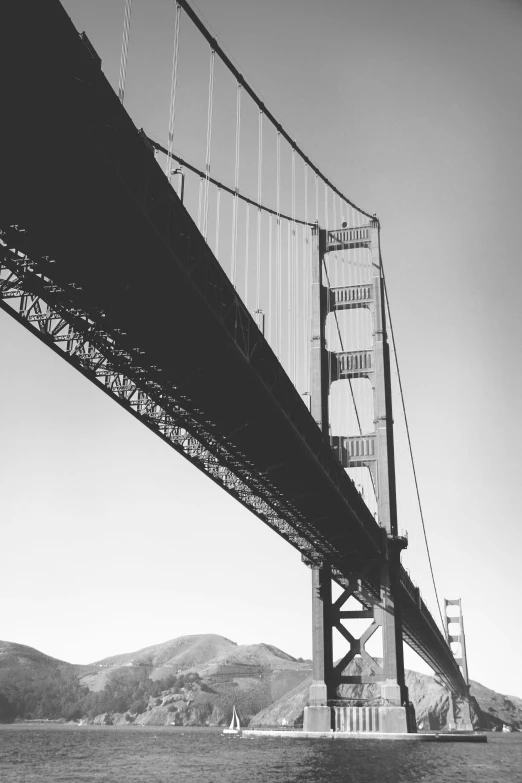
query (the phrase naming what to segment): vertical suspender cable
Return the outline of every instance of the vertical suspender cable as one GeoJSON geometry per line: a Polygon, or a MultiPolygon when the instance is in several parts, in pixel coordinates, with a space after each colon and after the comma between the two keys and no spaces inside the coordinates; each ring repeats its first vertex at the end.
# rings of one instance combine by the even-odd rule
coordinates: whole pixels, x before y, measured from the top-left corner
{"type": "MultiPolygon", "coordinates": [[[[315,210],[317,231],[319,231],[319,182],[318,175],[319,174],[315,173],[315,210]]],[[[312,260],[312,251],[310,245],[310,264],[312,260]]],[[[320,278],[320,282],[322,275],[322,269],[319,272],[320,278]]]]}
{"type": "Polygon", "coordinates": [[[280,131],[277,132],[276,155],[277,166],[276,187],[276,205],[277,217],[276,276],[276,328],[277,350],[277,355],[280,362],[282,357],[282,301],[281,290],[282,284],[281,241],[280,193],[280,131]]]}
{"type": "MultiPolygon", "coordinates": [[[[309,387],[308,372],[309,349],[308,340],[308,284],[309,276],[308,272],[307,241],[307,237],[308,225],[303,225],[303,238],[302,257],[303,273],[302,275],[303,283],[303,368],[304,380],[303,391],[307,392],[309,387]]],[[[304,216],[305,224],[308,223],[308,165],[304,161],[304,198],[305,202],[304,209],[304,216]]]]}
{"type": "MultiPolygon", "coordinates": [[[[319,179],[316,171],[315,178],[315,211],[316,219],[317,231],[319,231],[319,222],[320,218],[319,213],[319,179]]],[[[319,273],[320,277],[320,282],[322,275],[322,268],[319,273]]],[[[310,249],[310,262],[312,258],[311,248],[310,249]]]]}
{"type": "Polygon", "coordinates": [[[297,369],[298,345],[298,319],[299,315],[298,302],[298,274],[296,254],[296,225],[295,220],[296,202],[295,159],[295,146],[292,149],[292,221],[291,264],[293,272],[292,291],[292,295],[291,299],[292,303],[293,337],[292,372],[294,385],[298,386],[297,369]]]}
{"type": "MultiPolygon", "coordinates": [[[[335,406],[336,421],[334,425],[333,420],[333,405],[330,414],[331,427],[334,428],[338,431],[340,426],[340,417],[341,413],[340,406],[339,405],[335,406]]],[[[335,263],[333,278],[333,284],[338,286],[338,274],[339,254],[336,250],[333,254],[335,263]]],[[[334,230],[337,228],[337,214],[335,202],[335,193],[332,193],[332,197],[333,219],[332,226],[334,230]]],[[[330,361],[330,371],[331,373],[332,363],[338,361],[337,354],[341,349],[340,344],[335,353],[329,353],[330,361]]]]}
{"type": "Polygon", "coordinates": [[[171,157],[173,149],[174,130],[175,107],[177,82],[178,62],[179,40],[181,10],[181,6],[176,2],[176,12],[174,34],[173,59],[172,70],[170,102],[169,117],[168,142],[167,148],[168,150],[166,165],[166,171],[167,177],[170,183],[171,177],[171,157]]]}
{"type": "MultiPolygon", "coordinates": [[[[362,434],[362,429],[358,410],[355,398],[351,379],[349,379],[349,385],[351,393],[351,397],[353,404],[359,431],[359,434],[362,434]]],[[[341,351],[344,351],[344,345],[340,329],[339,322],[336,309],[334,311],[334,318],[341,351]]],[[[328,270],[325,262],[323,258],[323,267],[326,279],[327,287],[330,288],[330,282],[328,270]]],[[[329,379],[331,382],[331,352],[329,355],[329,379]]]]}
{"type": "Polygon", "coordinates": [[[215,256],[219,259],[219,240],[220,218],[220,206],[221,188],[218,187],[217,191],[216,204],[216,215],[215,238],[215,256]]]}
{"type": "Polygon", "coordinates": [[[126,0],[125,4],[123,34],[120,66],[118,90],[118,96],[122,104],[124,103],[124,99],[126,76],[128,49],[128,44],[130,28],[130,21],[132,6],[132,0],[126,0]]]}
{"type": "Polygon", "coordinates": [[[287,352],[288,360],[286,370],[291,379],[293,380],[292,375],[292,330],[291,307],[292,280],[291,279],[291,222],[287,219],[287,352]]]}
{"type": "Polygon", "coordinates": [[[250,206],[247,202],[245,205],[246,209],[245,250],[245,294],[244,301],[248,309],[248,300],[249,278],[249,254],[250,232],[250,206]]]}
{"type": "Polygon", "coordinates": [[[237,264],[237,232],[238,210],[239,176],[240,142],[240,128],[241,106],[241,85],[239,81],[237,82],[236,105],[236,128],[235,151],[235,171],[234,184],[235,190],[233,199],[232,232],[232,283],[236,288],[237,264]]]}
{"type": "MultiPolygon", "coordinates": [[[[342,269],[340,285],[345,288],[347,284],[347,278],[350,282],[350,262],[351,260],[350,251],[345,249],[342,253],[342,269]]],[[[341,226],[343,221],[342,209],[342,205],[340,206],[341,218],[341,226]]]]}
{"type": "Polygon", "coordinates": [[[257,200],[258,207],[257,214],[257,231],[256,264],[256,311],[260,310],[261,269],[261,209],[262,187],[262,142],[263,114],[262,110],[259,110],[258,121],[258,177],[257,200]]]}
{"type": "Polygon", "coordinates": [[[325,220],[324,224],[325,230],[329,231],[328,230],[328,190],[326,182],[324,184],[324,216],[325,220]]]}
{"type": "MultiPolygon", "coordinates": [[[[359,434],[362,434],[362,428],[358,409],[351,379],[349,379],[349,386],[351,395],[351,399],[354,407],[355,416],[358,426],[359,434]]],[[[341,352],[344,352],[344,343],[342,337],[337,311],[334,309],[334,319],[341,352]]],[[[331,287],[328,268],[324,259],[323,260],[323,267],[328,288],[331,287]]],[[[327,186],[325,182],[325,221],[328,220],[327,186]]],[[[331,382],[331,370],[332,354],[329,353],[329,379],[331,382]]],[[[316,177],[316,204],[318,207],[318,187],[317,174],[316,177]]]]}
{"type": "Polygon", "coordinates": [[[208,101],[207,124],[206,154],[205,173],[205,187],[203,213],[203,235],[207,240],[208,220],[209,190],[209,183],[211,159],[212,120],[213,98],[214,69],[215,51],[211,47],[210,54],[210,67],[209,78],[208,101]]]}
{"type": "Polygon", "coordinates": [[[274,314],[273,309],[273,292],[272,269],[272,243],[273,239],[272,234],[272,215],[270,212],[268,216],[269,220],[269,233],[268,244],[269,250],[268,257],[268,294],[269,292],[268,301],[268,334],[267,339],[274,351],[274,345],[272,345],[272,319],[274,314]]]}
{"type": "Polygon", "coordinates": [[[203,177],[200,177],[199,183],[198,194],[198,203],[197,224],[198,228],[201,232],[202,203],[203,181],[203,177]]]}
{"type": "MultiPolygon", "coordinates": [[[[324,185],[324,227],[326,231],[327,240],[328,242],[328,188],[325,180],[324,185]]],[[[332,354],[329,350],[327,354],[328,360],[328,388],[330,391],[332,380],[332,354]]],[[[329,271],[329,263],[327,266],[325,254],[323,258],[323,267],[325,272],[327,283],[327,287],[330,288],[329,271]]],[[[331,422],[329,422],[329,434],[330,446],[332,442],[332,435],[331,422]]]]}

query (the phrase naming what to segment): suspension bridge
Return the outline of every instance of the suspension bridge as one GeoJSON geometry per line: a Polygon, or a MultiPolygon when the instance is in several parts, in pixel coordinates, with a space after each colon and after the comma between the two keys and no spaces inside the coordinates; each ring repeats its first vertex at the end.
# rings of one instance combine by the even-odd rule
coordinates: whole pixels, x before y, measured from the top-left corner
{"type": "Polygon", "coordinates": [[[162,140],[138,127],[125,109],[127,59],[132,52],[131,0],[125,2],[118,94],[103,75],[102,62],[86,34],[78,32],[57,0],[34,4],[19,0],[5,3],[1,12],[10,38],[2,53],[10,74],[3,90],[5,123],[0,194],[0,307],[296,548],[312,573],[313,637],[313,682],[304,725],[310,730],[415,731],[415,722],[404,679],[403,640],[425,660],[452,694],[451,726],[470,730],[469,693],[462,618],[447,611],[440,627],[400,560],[409,540],[401,529],[400,462],[395,455],[391,405],[402,406],[395,346],[387,341],[391,325],[381,252],[379,219],[350,201],[315,165],[257,95],[186,0],[173,3],[168,123],[162,140]],[[339,684],[379,684],[381,701],[372,707],[350,707],[337,697],[339,684]],[[206,62],[201,88],[184,84],[184,58],[199,52],[206,62]],[[370,655],[365,645],[375,632],[382,634],[382,664],[370,655]],[[333,631],[343,636],[349,650],[337,664],[333,661],[333,631]],[[347,674],[347,665],[358,655],[369,665],[370,676],[347,674]],[[358,639],[349,629],[349,620],[368,620],[368,628],[358,639]],[[343,590],[337,599],[332,598],[332,581],[343,590]],[[190,90],[195,101],[185,101],[183,90],[190,90]],[[345,609],[356,598],[358,609],[345,609]]]}

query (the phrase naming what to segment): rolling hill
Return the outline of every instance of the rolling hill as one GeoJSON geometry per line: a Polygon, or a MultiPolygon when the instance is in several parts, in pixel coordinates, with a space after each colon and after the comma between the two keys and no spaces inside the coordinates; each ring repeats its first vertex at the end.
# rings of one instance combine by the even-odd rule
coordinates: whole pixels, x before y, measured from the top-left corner
{"type": "MultiPolygon", "coordinates": [[[[300,725],[311,679],[311,662],[294,658],[270,644],[240,645],[215,633],[180,637],[133,652],[109,657],[88,665],[77,665],[58,660],[30,647],[10,642],[0,642],[0,722],[35,719],[82,720],[97,723],[132,723],[140,725],[223,725],[229,722],[233,705],[237,707],[244,725],[268,726],[300,725]]],[[[439,729],[445,727],[448,709],[448,692],[435,678],[415,672],[407,672],[407,682],[420,728],[439,729]]],[[[515,729],[522,729],[522,699],[498,694],[478,683],[471,683],[476,727],[486,729],[501,728],[504,723],[515,729]]],[[[370,686],[342,686],[342,695],[355,699],[371,699],[377,696],[370,686]]],[[[361,659],[354,659],[349,668],[351,673],[362,672],[361,659]]]]}

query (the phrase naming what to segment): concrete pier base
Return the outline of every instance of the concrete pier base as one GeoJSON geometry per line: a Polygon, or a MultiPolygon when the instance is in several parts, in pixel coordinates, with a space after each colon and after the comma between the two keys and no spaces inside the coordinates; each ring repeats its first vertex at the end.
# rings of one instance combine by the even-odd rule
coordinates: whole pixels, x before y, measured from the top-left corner
{"type": "Polygon", "coordinates": [[[452,732],[467,732],[465,733],[473,732],[473,727],[471,722],[456,722],[448,721],[448,730],[452,732]]]}
{"type": "Polygon", "coordinates": [[[342,732],[338,731],[318,732],[295,730],[246,729],[242,731],[242,736],[248,738],[272,738],[289,739],[354,740],[364,739],[369,741],[376,740],[384,741],[389,740],[397,741],[397,740],[418,742],[463,742],[482,743],[487,742],[487,735],[482,733],[473,733],[467,734],[463,732],[453,733],[449,732],[433,733],[412,733],[342,732]]]}
{"type": "Polygon", "coordinates": [[[334,707],[334,730],[341,732],[370,733],[407,733],[409,729],[407,712],[405,707],[395,706],[375,706],[371,707],[334,707]]]}
{"type": "Polygon", "coordinates": [[[406,707],[383,705],[368,707],[337,706],[333,707],[312,705],[305,707],[304,714],[303,732],[327,732],[331,731],[347,733],[389,733],[402,734],[412,730],[406,707]]]}
{"type": "Polygon", "coordinates": [[[308,706],[304,708],[304,713],[303,730],[309,732],[330,732],[333,728],[332,721],[333,719],[332,708],[325,706],[308,706]]]}

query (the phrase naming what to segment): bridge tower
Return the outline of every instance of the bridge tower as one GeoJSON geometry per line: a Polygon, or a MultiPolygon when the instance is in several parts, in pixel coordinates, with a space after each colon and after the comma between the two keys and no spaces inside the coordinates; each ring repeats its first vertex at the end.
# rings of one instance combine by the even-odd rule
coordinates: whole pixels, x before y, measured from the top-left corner
{"type": "Polygon", "coordinates": [[[461,599],[444,599],[444,617],[446,636],[449,644],[459,644],[455,658],[461,669],[467,690],[466,694],[451,691],[450,695],[448,719],[448,729],[455,731],[473,731],[470,709],[469,682],[465,639],[461,599]],[[460,612],[456,615],[448,614],[448,606],[458,606],[460,612]],[[459,626],[457,632],[450,630],[450,624],[459,626]]]}
{"type": "Polygon", "coordinates": [[[329,563],[312,564],[313,679],[304,718],[304,731],[363,731],[397,733],[416,731],[415,717],[405,683],[400,606],[396,602],[401,550],[407,543],[398,533],[397,519],[389,348],[386,333],[384,278],[381,263],[378,220],[374,219],[367,226],[329,231],[315,227],[312,241],[311,414],[338,455],[344,468],[365,466],[371,471],[377,499],[378,518],[386,545],[386,555],[382,562],[360,562],[350,583],[336,601],[332,601],[332,582],[329,563]],[[330,437],[329,404],[330,383],[336,379],[368,378],[373,386],[375,432],[353,437],[330,437]],[[367,307],[371,315],[373,326],[373,343],[372,348],[328,355],[325,337],[326,318],[332,311],[367,307]],[[371,255],[372,278],[363,284],[339,288],[327,288],[323,283],[324,258],[328,252],[365,247],[371,255]],[[338,685],[345,684],[379,684],[381,698],[368,707],[355,707],[337,699],[338,685]],[[382,630],[383,666],[370,656],[364,646],[379,626],[382,630]],[[335,627],[349,643],[349,651],[335,667],[333,660],[332,635],[335,627]],[[370,665],[373,675],[345,675],[345,668],[358,654],[370,665]],[[342,623],[342,619],[368,619],[370,624],[360,638],[356,639],[342,623]],[[363,580],[372,574],[380,585],[380,597],[376,598],[365,589],[363,580]],[[361,603],[361,610],[343,611],[342,607],[352,595],[361,603]]]}

